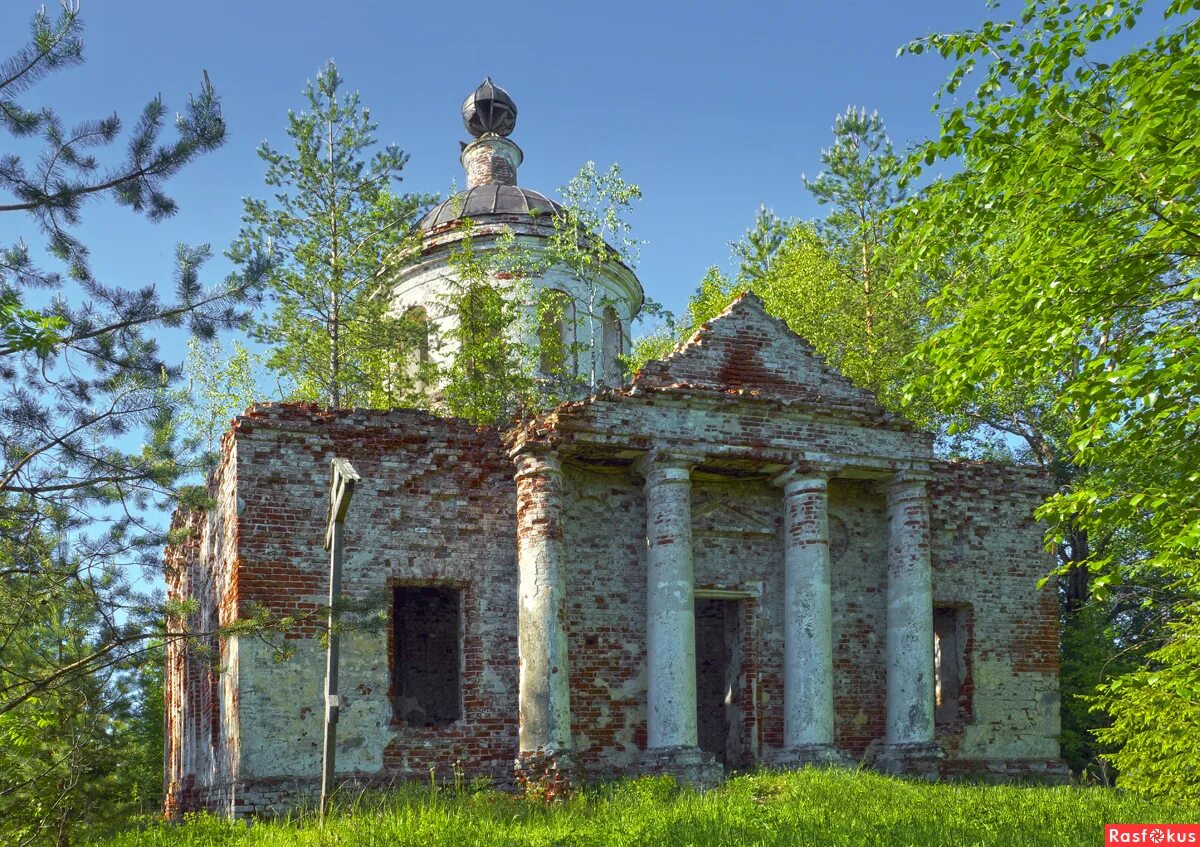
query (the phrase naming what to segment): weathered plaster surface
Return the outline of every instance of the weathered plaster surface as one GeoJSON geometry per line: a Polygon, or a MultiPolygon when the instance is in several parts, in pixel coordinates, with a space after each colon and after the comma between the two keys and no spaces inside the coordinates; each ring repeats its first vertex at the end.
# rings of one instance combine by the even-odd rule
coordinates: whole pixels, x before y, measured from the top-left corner
{"type": "Polygon", "coordinates": [[[925,478],[902,475],[887,484],[888,527],[887,702],[885,742],[889,744],[925,744],[933,741],[934,721],[934,703],[928,692],[933,689],[934,645],[928,502],[925,478]]]}
{"type": "Polygon", "coordinates": [[[647,748],[697,747],[695,636],[691,501],[691,460],[654,451],[638,469],[645,479],[646,521],[647,670],[648,676],[647,725],[647,748]]]}

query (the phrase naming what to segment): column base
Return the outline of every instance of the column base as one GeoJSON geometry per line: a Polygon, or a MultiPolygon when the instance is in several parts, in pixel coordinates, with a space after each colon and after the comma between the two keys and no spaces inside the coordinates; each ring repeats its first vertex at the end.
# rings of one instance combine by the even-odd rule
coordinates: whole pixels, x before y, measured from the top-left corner
{"type": "Polygon", "coordinates": [[[824,767],[843,767],[850,768],[856,766],[857,762],[851,755],[830,744],[806,744],[771,752],[765,758],[765,763],[772,767],[787,769],[799,769],[807,766],[824,767]]]}
{"type": "Polygon", "coordinates": [[[564,751],[539,751],[521,752],[514,762],[514,777],[519,790],[523,793],[550,801],[567,795],[584,784],[584,773],[582,767],[572,753],[564,751]]]}
{"type": "Polygon", "coordinates": [[[642,755],[639,770],[644,775],[671,775],[677,782],[702,789],[714,787],[720,784],[724,777],[724,767],[716,761],[713,754],[701,751],[698,747],[683,746],[646,749],[642,755]]]}
{"type": "Polygon", "coordinates": [[[915,777],[928,781],[936,781],[940,774],[940,765],[945,756],[945,752],[937,742],[898,743],[890,744],[881,741],[875,741],[868,747],[864,758],[869,765],[882,773],[915,777]]]}

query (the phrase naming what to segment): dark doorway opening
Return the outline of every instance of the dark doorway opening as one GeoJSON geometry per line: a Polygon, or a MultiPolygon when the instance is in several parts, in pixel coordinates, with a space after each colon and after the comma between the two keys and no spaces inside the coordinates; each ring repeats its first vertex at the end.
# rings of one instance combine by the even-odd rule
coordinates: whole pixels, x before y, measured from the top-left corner
{"type": "Polygon", "coordinates": [[[394,705],[397,718],[412,726],[432,726],[454,722],[462,717],[461,648],[461,590],[450,587],[402,587],[395,588],[393,610],[394,681],[394,705]]]}
{"type": "Polygon", "coordinates": [[[718,762],[727,767],[741,764],[739,723],[740,709],[739,684],[741,653],[740,605],[736,600],[699,598],[695,601],[697,705],[699,745],[702,751],[713,754],[718,762]]]}

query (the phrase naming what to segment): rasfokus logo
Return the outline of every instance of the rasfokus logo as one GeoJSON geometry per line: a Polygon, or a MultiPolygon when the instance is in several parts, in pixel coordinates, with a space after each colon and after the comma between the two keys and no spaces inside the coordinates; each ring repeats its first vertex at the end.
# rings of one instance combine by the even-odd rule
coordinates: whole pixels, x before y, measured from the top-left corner
{"type": "Polygon", "coordinates": [[[1186,824],[1110,824],[1105,827],[1105,845],[1200,845],[1200,825],[1186,824]]]}

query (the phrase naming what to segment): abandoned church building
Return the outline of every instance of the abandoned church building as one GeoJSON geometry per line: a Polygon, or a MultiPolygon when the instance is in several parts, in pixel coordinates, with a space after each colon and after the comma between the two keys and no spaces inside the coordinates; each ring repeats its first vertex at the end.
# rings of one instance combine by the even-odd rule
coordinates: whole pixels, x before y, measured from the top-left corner
{"type": "MultiPolygon", "coordinates": [[[[348,599],[386,606],[385,624],[349,630],[341,639],[337,779],[360,785],[483,776],[504,787],[547,778],[594,781],[641,773],[668,773],[702,785],[756,765],[857,764],[928,777],[1060,778],[1057,605],[1052,589],[1036,587],[1051,565],[1032,512],[1048,489],[1032,468],[936,460],[931,436],[891,413],[831,368],[752,295],[743,296],[668,356],[623,379],[618,365],[643,298],[639,279],[616,258],[600,276],[603,310],[566,310],[562,332],[589,329],[601,340],[583,350],[602,377],[589,394],[507,427],[487,428],[413,409],[325,410],[298,404],[261,404],[235,419],[209,483],[211,510],[175,514],[174,527],[192,532],[165,551],[170,597],[194,601],[186,625],[208,633],[257,608],[297,620],[285,638],[292,657],[279,662],[269,640],[252,635],[169,643],[167,681],[167,813],[201,809],[241,816],[311,799],[320,785],[329,555],[325,548],[332,457],[347,458],[362,477],[345,520],[343,589],[348,599]]],[[[559,206],[516,182],[522,151],[508,138],[517,114],[510,98],[488,82],[463,107],[474,140],[461,151],[468,187],[422,218],[420,258],[395,273],[396,312],[427,309],[431,338],[448,334],[430,305],[448,273],[447,258],[469,217],[478,240],[509,226],[535,246],[559,206]]],[[[537,283],[581,301],[568,274],[548,271],[537,283]]],[[[454,353],[431,340],[429,356],[454,353]]]]}

